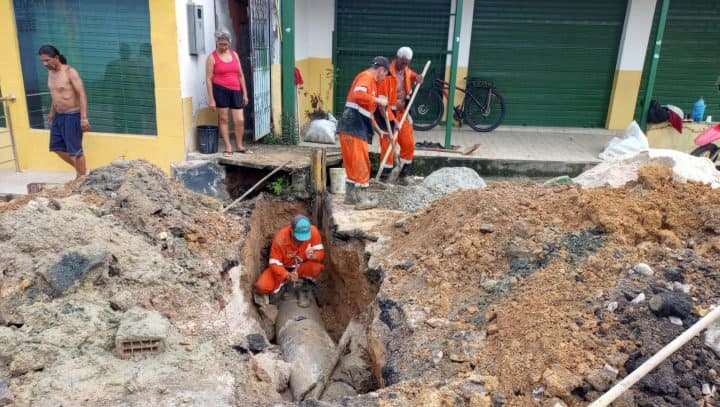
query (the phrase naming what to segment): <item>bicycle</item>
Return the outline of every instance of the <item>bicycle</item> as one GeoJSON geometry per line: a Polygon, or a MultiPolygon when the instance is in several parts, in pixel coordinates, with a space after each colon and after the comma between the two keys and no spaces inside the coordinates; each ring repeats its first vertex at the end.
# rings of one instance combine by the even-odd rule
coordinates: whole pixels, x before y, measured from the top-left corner
{"type": "MultiPolygon", "coordinates": [[[[503,98],[496,89],[492,82],[476,78],[469,78],[467,90],[456,86],[455,90],[465,93],[463,104],[454,107],[454,119],[460,122],[461,127],[464,120],[473,130],[480,132],[489,132],[497,128],[501,123],[505,114],[505,106],[503,98]]],[[[437,77],[429,88],[421,88],[411,109],[410,114],[413,120],[413,129],[420,131],[426,131],[436,127],[445,115],[444,98],[448,98],[449,83],[437,77]]]]}

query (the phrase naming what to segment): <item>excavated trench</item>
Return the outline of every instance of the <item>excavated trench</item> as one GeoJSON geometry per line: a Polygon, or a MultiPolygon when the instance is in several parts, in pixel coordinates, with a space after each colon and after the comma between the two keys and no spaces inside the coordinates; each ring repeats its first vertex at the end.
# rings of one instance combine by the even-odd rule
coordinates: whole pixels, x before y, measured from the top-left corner
{"type": "Polygon", "coordinates": [[[271,241],[276,231],[289,223],[295,214],[306,214],[321,230],[326,253],[325,269],[321,275],[315,293],[316,299],[309,308],[298,307],[296,297],[288,294],[278,302],[279,313],[274,336],[270,342],[278,345],[283,353],[283,359],[293,365],[290,375],[290,392],[294,400],[298,401],[306,394],[312,394],[312,384],[335,363],[334,355],[339,341],[347,329],[350,342],[339,359],[321,399],[330,401],[375,390],[378,386],[371,373],[366,334],[370,308],[379,289],[379,282],[368,273],[367,258],[364,242],[353,238],[343,240],[333,234],[331,206],[321,202],[290,201],[262,196],[255,200],[249,219],[247,237],[241,252],[241,260],[244,271],[241,286],[248,289],[247,297],[252,298],[251,288],[254,281],[267,265],[271,241]]]}

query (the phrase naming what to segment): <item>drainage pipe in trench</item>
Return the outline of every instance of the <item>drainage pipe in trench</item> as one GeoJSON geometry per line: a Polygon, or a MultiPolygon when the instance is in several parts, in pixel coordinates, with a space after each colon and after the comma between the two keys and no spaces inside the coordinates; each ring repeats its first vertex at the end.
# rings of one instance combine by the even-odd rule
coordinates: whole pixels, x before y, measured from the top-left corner
{"type": "Polygon", "coordinates": [[[290,381],[290,386],[294,399],[299,401],[328,370],[333,368],[335,351],[336,347],[325,328],[314,296],[311,293],[308,307],[299,307],[296,294],[291,291],[280,300],[278,314],[275,325],[277,342],[286,361],[291,364],[290,381]]]}

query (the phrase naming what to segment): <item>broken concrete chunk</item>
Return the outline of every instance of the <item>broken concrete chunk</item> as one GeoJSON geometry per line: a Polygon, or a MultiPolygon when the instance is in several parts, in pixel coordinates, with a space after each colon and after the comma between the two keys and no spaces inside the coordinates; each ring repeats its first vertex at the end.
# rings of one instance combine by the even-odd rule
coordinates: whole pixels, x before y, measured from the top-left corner
{"type": "Polygon", "coordinates": [[[493,233],[495,230],[493,225],[491,224],[483,224],[479,226],[479,231],[486,234],[493,233]]]}
{"type": "Polygon", "coordinates": [[[51,288],[50,295],[55,298],[62,296],[66,291],[84,278],[93,269],[101,265],[107,265],[111,256],[108,252],[103,252],[92,255],[86,255],[75,251],[71,251],[64,254],[58,263],[50,267],[45,276],[47,281],[51,288]]]}
{"type": "Polygon", "coordinates": [[[134,307],[125,313],[116,334],[115,345],[116,356],[125,359],[138,355],[155,354],[165,351],[167,347],[167,341],[170,325],[169,321],[157,311],[149,311],[139,307],[134,307]]]}
{"type": "Polygon", "coordinates": [[[438,328],[445,327],[449,325],[449,321],[447,319],[439,318],[430,318],[425,321],[426,324],[433,328],[438,328]]]}
{"type": "Polygon", "coordinates": [[[55,353],[45,348],[40,348],[33,346],[29,348],[18,349],[12,357],[12,360],[9,365],[9,369],[11,377],[17,377],[22,376],[30,372],[43,370],[54,362],[56,356],[55,353]]]}
{"type": "Polygon", "coordinates": [[[641,293],[630,302],[633,304],[639,304],[645,301],[646,297],[644,293],[641,293]]]}
{"type": "Polygon", "coordinates": [[[284,361],[277,355],[271,352],[265,352],[253,356],[251,360],[251,367],[257,378],[262,381],[273,384],[277,392],[282,392],[288,387],[292,365],[284,361]]]}
{"type": "Polygon", "coordinates": [[[8,406],[14,404],[14,396],[9,387],[9,383],[4,380],[0,380],[0,406],[8,406]]]}
{"type": "Polygon", "coordinates": [[[577,376],[563,366],[556,364],[544,371],[543,376],[542,376],[548,392],[552,395],[563,397],[569,396],[573,390],[582,385],[582,379],[577,376]]]}
{"type": "Polygon", "coordinates": [[[715,354],[720,358],[720,321],[716,321],[708,327],[705,333],[705,345],[715,352],[715,354]]]}
{"type": "Polygon", "coordinates": [[[567,404],[560,399],[556,398],[554,398],[545,402],[543,405],[547,407],[567,407],[567,404]]]}
{"type": "Polygon", "coordinates": [[[684,293],[689,294],[690,290],[690,286],[688,284],[684,284],[676,281],[672,284],[673,291],[683,292],[684,293]]]}
{"type": "Polygon", "coordinates": [[[608,390],[613,382],[616,380],[618,374],[617,370],[609,366],[602,367],[604,368],[597,369],[592,372],[586,377],[586,381],[598,392],[604,392],[608,390]]]}
{"type": "Polygon", "coordinates": [[[255,334],[250,334],[246,336],[247,341],[249,350],[254,353],[258,353],[264,351],[269,345],[266,340],[264,336],[260,334],[254,333],[255,334]]]}
{"type": "Polygon", "coordinates": [[[683,319],[690,315],[692,308],[692,302],[689,296],[682,292],[663,292],[652,297],[648,303],[649,308],[658,316],[661,317],[674,316],[683,319]]]}
{"type": "Polygon", "coordinates": [[[652,276],[654,273],[653,269],[648,265],[644,263],[638,263],[633,267],[633,271],[644,276],[652,276]]]}
{"type": "Polygon", "coordinates": [[[173,177],[183,184],[187,188],[195,192],[210,196],[222,200],[229,199],[225,181],[226,177],[226,172],[224,167],[213,161],[197,160],[192,160],[173,164],[171,167],[173,177]]]}

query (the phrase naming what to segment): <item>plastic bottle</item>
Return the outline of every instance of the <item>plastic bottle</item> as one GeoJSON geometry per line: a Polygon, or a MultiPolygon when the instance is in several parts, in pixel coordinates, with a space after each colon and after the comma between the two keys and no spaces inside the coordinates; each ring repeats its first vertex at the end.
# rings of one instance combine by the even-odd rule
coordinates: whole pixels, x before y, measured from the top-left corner
{"type": "Polygon", "coordinates": [[[693,121],[698,122],[702,121],[704,116],[706,106],[703,98],[701,97],[693,106],[692,113],[692,117],[693,121]]]}

